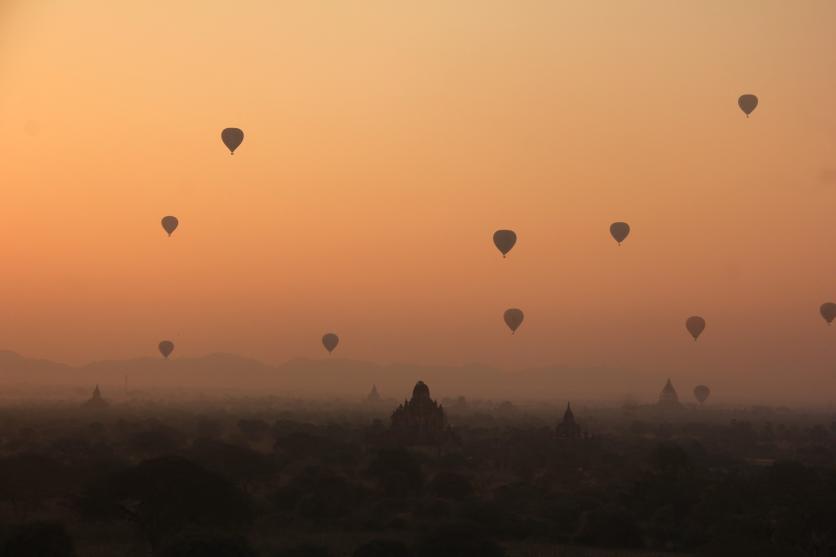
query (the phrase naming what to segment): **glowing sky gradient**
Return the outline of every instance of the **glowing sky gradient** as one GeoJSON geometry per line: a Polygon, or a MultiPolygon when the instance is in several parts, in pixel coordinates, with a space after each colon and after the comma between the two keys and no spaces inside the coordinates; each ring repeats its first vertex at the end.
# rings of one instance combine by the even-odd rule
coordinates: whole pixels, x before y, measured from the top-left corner
{"type": "Polygon", "coordinates": [[[226,350],[272,361],[324,354],[319,339],[327,330],[340,333],[339,356],[360,359],[430,363],[482,362],[512,369],[533,365],[606,366],[659,371],[660,375],[701,374],[711,385],[758,383],[765,391],[803,380],[815,388],[836,388],[836,327],[826,328],[817,307],[836,297],[833,214],[836,201],[836,3],[828,1],[576,1],[283,2],[54,0],[5,2],[0,15],[0,231],[2,242],[0,345],[29,355],[74,362],[155,354],[159,339],[172,338],[180,356],[226,350]],[[498,228],[514,228],[520,241],[504,261],[490,238],[498,228]],[[232,158],[219,141],[222,127],[242,127],[247,138],[232,158]],[[703,314],[709,325],[696,345],[683,328],[687,315],[703,314]],[[513,338],[502,323],[502,311],[522,307],[527,319],[513,338]],[[611,221],[629,221],[633,232],[621,248],[608,235],[611,221]],[[761,103],[748,121],[735,104],[741,93],[756,93],[761,103]],[[181,219],[179,229],[168,239],[158,223],[168,213],[181,219]]]}

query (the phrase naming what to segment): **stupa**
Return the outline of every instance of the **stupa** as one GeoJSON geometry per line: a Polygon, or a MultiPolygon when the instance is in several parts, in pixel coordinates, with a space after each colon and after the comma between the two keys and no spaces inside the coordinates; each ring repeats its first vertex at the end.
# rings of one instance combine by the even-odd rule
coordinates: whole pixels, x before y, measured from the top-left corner
{"type": "Polygon", "coordinates": [[[109,407],[109,403],[101,396],[101,393],[98,385],[97,384],[90,399],[84,403],[83,403],[82,407],[88,409],[101,409],[109,407]]]}
{"type": "Polygon", "coordinates": [[[582,436],[580,425],[576,421],[570,405],[568,402],[567,407],[563,419],[557,427],[556,432],[556,437],[563,439],[580,439],[582,436]]]}
{"type": "Polygon", "coordinates": [[[381,397],[375,385],[374,384],[371,390],[371,391],[367,396],[367,401],[369,402],[376,403],[381,401],[381,397]]]}
{"type": "Polygon", "coordinates": [[[679,408],[680,404],[677,393],[671,382],[669,377],[659,396],[658,406],[662,408],[679,408]]]}

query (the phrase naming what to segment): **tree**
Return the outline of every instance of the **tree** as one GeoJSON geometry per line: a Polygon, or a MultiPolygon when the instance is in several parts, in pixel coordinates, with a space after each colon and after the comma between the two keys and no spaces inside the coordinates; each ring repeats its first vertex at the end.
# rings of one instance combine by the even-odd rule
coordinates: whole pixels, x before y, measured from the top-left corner
{"type": "Polygon", "coordinates": [[[663,474],[675,476],[688,472],[692,469],[692,465],[691,460],[687,452],[681,447],[672,443],[662,443],[655,448],[651,456],[652,464],[657,471],[663,474]]]}
{"type": "Polygon", "coordinates": [[[417,553],[418,557],[505,557],[506,553],[502,547],[488,537],[477,525],[467,522],[455,522],[442,525],[433,533],[427,536],[419,543],[417,553]]]}
{"type": "Polygon", "coordinates": [[[2,557],[75,557],[76,554],[73,541],[62,524],[51,522],[37,522],[20,526],[14,529],[4,545],[1,553],[2,557]]]}
{"type": "Polygon", "coordinates": [[[319,467],[308,467],[275,493],[273,500],[279,510],[295,512],[302,516],[319,521],[338,518],[349,514],[352,508],[363,494],[345,478],[327,469],[319,467]]]}
{"type": "Polygon", "coordinates": [[[264,454],[246,447],[212,440],[200,439],[195,442],[192,450],[188,456],[201,463],[208,469],[236,481],[240,486],[249,491],[257,484],[268,481],[279,473],[280,465],[274,456],[264,454]]]}
{"type": "Polygon", "coordinates": [[[135,453],[146,456],[160,455],[173,452],[181,447],[184,442],[184,437],[180,432],[170,427],[160,426],[155,426],[149,429],[131,434],[128,438],[128,444],[131,450],[135,453]]]}
{"type": "Polygon", "coordinates": [[[257,557],[256,553],[247,540],[240,536],[233,536],[214,533],[192,533],[180,537],[168,545],[163,552],[162,557],[257,557]]]}
{"type": "Polygon", "coordinates": [[[194,463],[178,457],[163,457],[146,461],[117,473],[87,489],[81,500],[82,509],[86,515],[106,519],[122,518],[134,521],[140,528],[154,550],[158,550],[164,541],[173,535],[189,528],[234,530],[250,523],[252,516],[248,499],[234,484],[194,463]]]}
{"type": "Polygon", "coordinates": [[[257,441],[269,434],[271,429],[269,424],[263,420],[259,419],[240,419],[237,424],[239,430],[249,441],[257,441]]]}
{"type": "Polygon", "coordinates": [[[432,492],[440,497],[457,500],[465,499],[473,495],[474,491],[473,487],[468,477],[462,474],[453,472],[439,472],[430,483],[429,487],[432,492]]]}
{"type": "Polygon", "coordinates": [[[403,542],[395,540],[377,539],[368,542],[360,546],[353,552],[352,557],[411,557],[412,553],[409,549],[403,542]]]}
{"type": "Polygon", "coordinates": [[[38,506],[46,499],[58,496],[70,490],[71,486],[67,481],[69,475],[67,469],[60,463],[50,457],[33,454],[19,454],[0,459],[0,498],[10,501],[18,511],[26,511],[38,506]]]}
{"type": "Polygon", "coordinates": [[[282,551],[277,554],[276,557],[331,557],[331,554],[327,547],[310,544],[302,544],[282,551]]]}
{"type": "Polygon", "coordinates": [[[581,543],[603,547],[624,548],[640,548],[643,544],[640,529],[634,517],[625,510],[613,505],[606,505],[582,514],[576,541],[581,543]]]}
{"type": "Polygon", "coordinates": [[[377,481],[380,486],[388,496],[397,497],[404,497],[420,493],[424,483],[424,478],[420,464],[414,455],[407,450],[402,448],[384,449],[379,451],[369,466],[369,472],[377,481]]]}

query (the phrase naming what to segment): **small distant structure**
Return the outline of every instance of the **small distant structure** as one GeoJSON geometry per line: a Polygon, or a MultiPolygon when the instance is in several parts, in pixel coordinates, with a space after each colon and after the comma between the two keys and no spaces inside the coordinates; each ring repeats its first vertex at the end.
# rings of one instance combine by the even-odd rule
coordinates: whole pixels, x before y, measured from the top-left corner
{"type": "Polygon", "coordinates": [[[367,402],[374,403],[379,403],[382,399],[375,385],[374,384],[370,392],[367,396],[367,402]]]}
{"type": "Polygon", "coordinates": [[[449,441],[454,437],[448,425],[443,408],[431,398],[428,386],[422,381],[418,381],[413,390],[412,398],[400,405],[392,414],[390,432],[398,443],[406,445],[440,445],[449,441]]]}
{"type": "Polygon", "coordinates": [[[103,409],[109,407],[110,404],[102,397],[99,386],[97,384],[89,400],[82,404],[82,408],[89,409],[103,409]]]}
{"type": "Polygon", "coordinates": [[[506,400],[496,406],[495,411],[497,413],[506,415],[515,414],[517,410],[515,406],[510,401],[506,400]]]}
{"type": "Polygon", "coordinates": [[[583,435],[580,426],[576,421],[574,414],[571,409],[570,403],[567,403],[567,407],[562,420],[558,425],[556,429],[556,437],[559,439],[581,439],[583,435]]]}
{"type": "Polygon", "coordinates": [[[666,409],[680,408],[681,407],[677,393],[669,377],[667,381],[660,393],[658,403],[657,402],[658,407],[666,409]]]}

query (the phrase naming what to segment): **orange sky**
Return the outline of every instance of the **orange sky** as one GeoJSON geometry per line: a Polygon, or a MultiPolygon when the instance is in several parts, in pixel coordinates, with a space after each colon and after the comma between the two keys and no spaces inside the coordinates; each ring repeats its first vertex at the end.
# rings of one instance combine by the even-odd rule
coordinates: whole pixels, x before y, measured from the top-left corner
{"type": "Polygon", "coordinates": [[[481,362],[511,368],[550,364],[657,369],[661,375],[699,372],[721,386],[726,377],[779,384],[799,380],[835,382],[836,331],[818,317],[818,304],[836,298],[833,213],[836,200],[836,34],[836,3],[825,1],[528,1],[322,2],[230,1],[121,3],[108,0],[3,1],[0,10],[0,168],[2,249],[0,345],[27,355],[74,362],[155,354],[158,340],[173,338],[179,357],[224,350],[272,361],[323,354],[318,340],[326,330],[340,333],[342,357],[424,363],[481,362]],[[496,228],[516,229],[520,241],[505,261],[490,242],[496,228]],[[220,143],[220,130],[230,126],[243,128],[247,139],[232,158],[220,143]],[[526,311],[526,322],[513,338],[502,323],[502,311],[515,306],[526,311]],[[684,319],[695,312],[705,317],[709,327],[696,345],[684,331],[684,319]],[[628,220],[634,232],[620,249],[607,233],[611,221],[628,220]],[[752,92],[761,103],[748,121],[736,106],[738,95],[752,92]],[[167,213],[180,217],[180,228],[167,239],[158,222],[167,213]]]}

